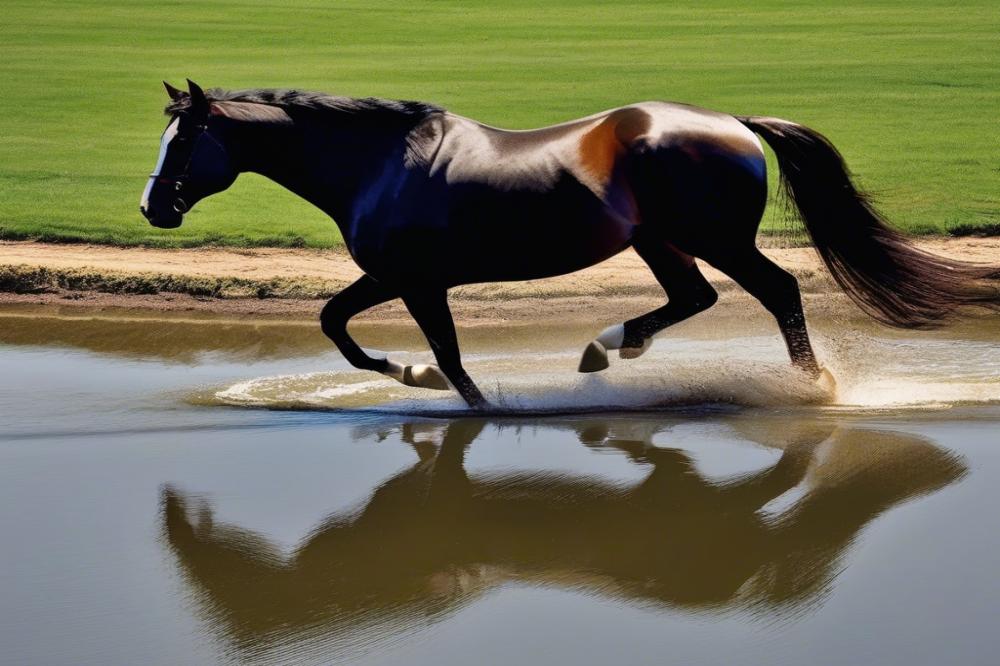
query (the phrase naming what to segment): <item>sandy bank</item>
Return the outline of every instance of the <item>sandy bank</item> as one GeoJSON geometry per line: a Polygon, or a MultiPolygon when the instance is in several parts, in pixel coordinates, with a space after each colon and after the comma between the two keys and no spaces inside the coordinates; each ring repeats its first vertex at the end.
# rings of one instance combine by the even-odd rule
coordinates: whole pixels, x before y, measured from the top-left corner
{"type": "MultiPolygon", "coordinates": [[[[362,274],[347,253],[338,250],[201,248],[172,250],[0,241],[0,303],[46,304],[72,307],[144,309],[162,311],[250,314],[287,318],[314,317],[324,300],[362,274]]],[[[637,313],[662,303],[662,291],[638,256],[630,250],[599,265],[568,275],[538,281],[471,285],[453,289],[451,300],[456,317],[470,322],[559,319],[611,320],[637,313]]],[[[767,248],[766,254],[798,277],[809,308],[828,311],[848,307],[812,248],[767,248]]],[[[920,246],[932,252],[976,262],[1000,264],[1000,238],[921,239],[920,246]]],[[[746,297],[726,276],[704,265],[704,272],[722,294],[723,304],[746,301],[746,297]]],[[[406,317],[402,306],[395,302],[367,313],[368,319],[393,319],[406,317]]]]}

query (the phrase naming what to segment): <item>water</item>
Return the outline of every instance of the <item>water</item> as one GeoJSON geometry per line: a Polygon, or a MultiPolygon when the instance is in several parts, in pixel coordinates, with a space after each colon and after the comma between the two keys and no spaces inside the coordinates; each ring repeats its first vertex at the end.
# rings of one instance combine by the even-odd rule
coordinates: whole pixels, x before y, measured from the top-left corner
{"type": "MultiPolygon", "coordinates": [[[[658,340],[648,355],[586,378],[573,372],[578,353],[595,331],[480,328],[462,332],[472,374],[506,413],[469,419],[450,395],[398,386],[347,368],[310,324],[154,318],[7,308],[0,317],[0,660],[11,664],[266,663],[439,664],[497,663],[991,664],[998,649],[1000,523],[994,508],[1000,498],[1000,331],[979,325],[933,334],[891,335],[839,321],[815,325],[821,356],[838,380],[835,390],[818,389],[787,368],[780,342],[763,322],[702,321],[658,340]]],[[[424,360],[412,328],[368,325],[357,330],[364,343],[424,360]]]]}

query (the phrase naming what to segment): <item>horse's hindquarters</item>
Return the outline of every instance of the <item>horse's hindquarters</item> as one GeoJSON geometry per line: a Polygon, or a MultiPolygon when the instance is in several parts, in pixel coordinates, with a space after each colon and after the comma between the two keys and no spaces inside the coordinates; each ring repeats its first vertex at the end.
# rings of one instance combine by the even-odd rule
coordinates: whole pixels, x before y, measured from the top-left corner
{"type": "Polygon", "coordinates": [[[634,157],[628,171],[628,181],[636,201],[643,233],[654,233],[692,255],[703,257],[720,252],[724,253],[731,247],[745,247],[753,244],[766,202],[766,174],[763,154],[752,151],[739,151],[712,137],[680,138],[662,147],[651,149],[634,157]]]}

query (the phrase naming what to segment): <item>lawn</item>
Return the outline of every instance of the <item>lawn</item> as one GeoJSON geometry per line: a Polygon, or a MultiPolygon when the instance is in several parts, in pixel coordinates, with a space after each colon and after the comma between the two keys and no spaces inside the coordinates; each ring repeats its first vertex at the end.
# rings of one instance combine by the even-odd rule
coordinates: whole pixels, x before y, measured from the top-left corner
{"type": "MultiPolygon", "coordinates": [[[[335,225],[312,207],[259,177],[245,175],[228,191],[202,202],[178,230],[154,230],[140,218],[136,207],[164,125],[162,78],[180,85],[187,76],[207,87],[300,87],[350,95],[429,100],[494,125],[522,128],[557,122],[634,101],[656,99],[684,101],[735,113],[782,116],[824,131],[842,151],[857,176],[899,226],[921,234],[1000,229],[1000,142],[997,115],[1000,104],[1000,15],[995,0],[962,3],[900,2],[759,2],[538,3],[290,0],[286,2],[146,2],[5,0],[0,36],[0,237],[90,240],[120,244],[191,245],[205,243],[331,246],[340,242],[335,225]]],[[[772,211],[765,224],[778,222],[772,211]]]]}

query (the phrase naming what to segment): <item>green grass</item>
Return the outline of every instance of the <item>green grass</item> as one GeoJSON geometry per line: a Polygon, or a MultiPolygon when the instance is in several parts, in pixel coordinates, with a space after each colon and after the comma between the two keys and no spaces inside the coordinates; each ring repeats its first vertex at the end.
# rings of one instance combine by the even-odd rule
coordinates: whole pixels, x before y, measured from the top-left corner
{"type": "MultiPolygon", "coordinates": [[[[178,230],[154,230],[137,215],[138,198],[157,151],[165,95],[159,82],[165,78],[179,85],[187,76],[207,87],[299,87],[339,93],[428,100],[492,124],[522,128],[557,122],[640,99],[682,100],[734,113],[775,115],[803,122],[826,133],[842,151],[856,174],[898,226],[919,233],[997,231],[1000,221],[1000,150],[997,115],[1000,104],[1000,16],[994,0],[961,4],[922,1],[814,3],[808,7],[794,2],[600,3],[290,1],[284,2],[146,2],[6,0],[0,34],[0,237],[99,241],[120,244],[191,245],[203,243],[331,246],[340,242],[335,226],[318,211],[260,177],[242,176],[230,190],[202,202],[178,230]]],[[[773,208],[765,224],[778,222],[773,208]]]]}

